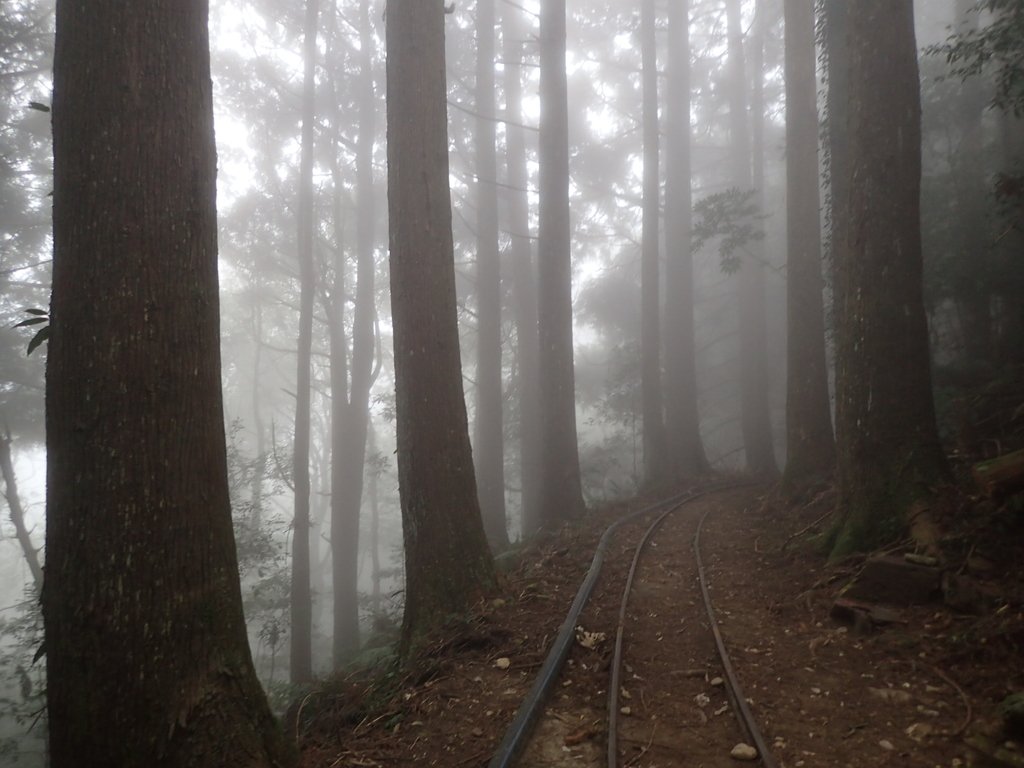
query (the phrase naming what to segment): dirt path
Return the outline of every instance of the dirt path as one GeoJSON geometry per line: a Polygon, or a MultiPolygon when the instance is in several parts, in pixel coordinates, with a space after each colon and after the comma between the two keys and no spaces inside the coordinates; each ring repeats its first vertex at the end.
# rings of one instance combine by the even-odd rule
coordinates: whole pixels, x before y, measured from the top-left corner
{"type": "MultiPolygon", "coordinates": [[[[874,634],[861,635],[827,618],[831,587],[819,559],[809,552],[779,552],[789,533],[805,524],[797,518],[782,524],[763,509],[757,491],[746,490],[708,496],[670,517],[643,561],[630,607],[619,721],[619,766],[735,766],[729,749],[743,739],[717,678],[722,676],[697,584],[691,544],[698,518],[710,508],[703,538],[704,559],[721,628],[748,701],[780,766],[953,766],[966,755],[958,732],[967,716],[965,700],[952,683],[964,670],[942,670],[932,636],[949,616],[935,607],[906,612],[906,622],[874,634]]],[[[533,679],[575,593],[602,530],[624,510],[616,508],[533,548],[505,582],[502,593],[481,606],[480,613],[437,640],[413,674],[383,679],[374,687],[340,684],[310,697],[300,727],[306,766],[486,766],[533,679]]],[[[520,766],[605,766],[608,670],[623,582],[635,544],[647,522],[625,525],[608,552],[605,571],[581,620],[580,638],[520,766]]]]}

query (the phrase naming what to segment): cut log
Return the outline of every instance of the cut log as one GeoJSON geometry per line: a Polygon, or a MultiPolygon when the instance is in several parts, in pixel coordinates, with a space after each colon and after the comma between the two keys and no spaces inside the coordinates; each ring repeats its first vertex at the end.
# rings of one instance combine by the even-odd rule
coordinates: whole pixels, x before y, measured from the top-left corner
{"type": "Polygon", "coordinates": [[[980,490],[990,498],[1004,498],[1024,490],[1024,449],[986,461],[975,464],[972,470],[972,474],[980,490]]]}
{"type": "Polygon", "coordinates": [[[869,559],[856,579],[843,590],[842,596],[853,600],[901,606],[927,604],[941,595],[941,572],[939,568],[919,565],[905,561],[902,556],[885,555],[869,559]]]}

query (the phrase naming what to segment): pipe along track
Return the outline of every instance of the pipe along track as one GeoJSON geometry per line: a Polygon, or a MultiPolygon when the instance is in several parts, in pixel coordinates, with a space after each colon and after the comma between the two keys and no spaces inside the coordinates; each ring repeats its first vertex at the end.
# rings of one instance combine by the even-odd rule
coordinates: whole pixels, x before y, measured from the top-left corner
{"type": "MultiPolygon", "coordinates": [[[[643,516],[660,513],[646,530],[636,548],[626,581],[619,610],[616,636],[608,689],[608,727],[607,768],[618,768],[617,729],[623,644],[628,602],[637,568],[647,544],[668,516],[688,504],[715,492],[748,487],[754,483],[733,483],[683,492],[624,516],[608,527],[599,541],[590,567],[562,624],[542,667],[487,768],[511,768],[522,753],[571,650],[580,616],[595,587],[611,540],[620,527],[643,516]]],[[[693,548],[703,599],[726,681],[726,685],[733,711],[758,752],[760,761],[765,768],[778,768],[776,763],[759,730],[738,682],[716,620],[700,552],[700,537],[703,524],[708,515],[707,510],[699,521],[693,541],[693,548]]]]}

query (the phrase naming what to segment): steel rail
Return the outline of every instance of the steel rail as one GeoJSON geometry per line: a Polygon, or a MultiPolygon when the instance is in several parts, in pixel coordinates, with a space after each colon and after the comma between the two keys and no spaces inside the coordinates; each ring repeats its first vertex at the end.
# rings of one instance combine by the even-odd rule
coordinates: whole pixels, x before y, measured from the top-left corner
{"type": "Polygon", "coordinates": [[[753,742],[764,768],[777,768],[777,764],[758,727],[740,685],[727,650],[715,615],[700,551],[700,538],[704,522],[711,510],[707,509],[701,517],[693,541],[693,549],[702,593],[711,628],[716,644],[731,697],[735,704],[734,708],[743,727],[753,742]]]}
{"type": "Polygon", "coordinates": [[[662,510],[667,506],[678,506],[709,491],[696,492],[691,490],[676,495],[626,515],[609,526],[600,539],[587,574],[580,587],[540,671],[491,760],[487,768],[509,768],[517,758],[542,711],[545,702],[569,654],[580,615],[595,586],[603,564],[604,556],[612,537],[619,527],[640,517],[662,510]]]}

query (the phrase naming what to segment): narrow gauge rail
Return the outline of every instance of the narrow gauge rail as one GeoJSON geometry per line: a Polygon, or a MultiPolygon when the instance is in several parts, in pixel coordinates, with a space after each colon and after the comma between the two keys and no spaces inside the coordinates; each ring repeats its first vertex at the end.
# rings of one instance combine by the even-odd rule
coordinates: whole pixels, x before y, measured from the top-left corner
{"type": "MultiPolygon", "coordinates": [[[[607,712],[607,768],[618,768],[618,741],[617,732],[623,649],[628,603],[637,569],[649,542],[667,518],[682,507],[713,493],[749,487],[753,483],[730,483],[680,493],[622,517],[607,528],[598,543],[592,562],[542,667],[487,768],[511,768],[523,752],[571,650],[580,616],[595,587],[611,540],[622,526],[644,516],[658,514],[636,546],[623,591],[618,617],[614,650],[609,672],[607,712]]],[[[731,704],[730,708],[757,750],[759,759],[765,768],[778,768],[762,736],[738,682],[716,620],[700,552],[700,534],[708,512],[704,512],[698,524],[693,540],[693,550],[704,603],[725,677],[725,685],[731,704]]]]}

